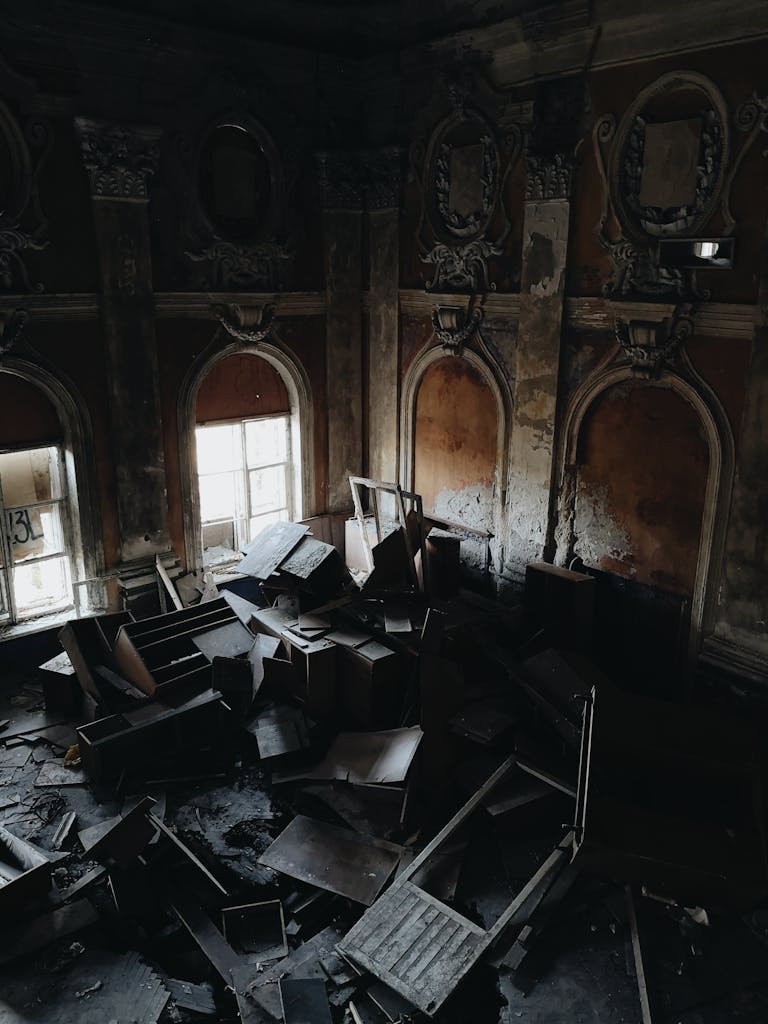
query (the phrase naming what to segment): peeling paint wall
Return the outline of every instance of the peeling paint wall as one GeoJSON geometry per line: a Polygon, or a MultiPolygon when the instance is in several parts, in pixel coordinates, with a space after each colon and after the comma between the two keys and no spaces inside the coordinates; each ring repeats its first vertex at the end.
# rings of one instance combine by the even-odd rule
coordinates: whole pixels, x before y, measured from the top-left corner
{"type": "Polygon", "coordinates": [[[699,549],[701,525],[709,463],[708,448],[696,412],[681,396],[663,387],[630,384],[615,387],[599,399],[586,416],[579,440],[579,462],[575,512],[575,552],[585,563],[652,586],[687,595],[693,594],[699,549]]]}
{"type": "Polygon", "coordinates": [[[497,461],[498,423],[495,397],[478,371],[466,361],[451,356],[431,364],[422,378],[416,401],[415,452],[415,489],[423,495],[425,511],[479,529],[493,531],[494,489],[497,461]]]}

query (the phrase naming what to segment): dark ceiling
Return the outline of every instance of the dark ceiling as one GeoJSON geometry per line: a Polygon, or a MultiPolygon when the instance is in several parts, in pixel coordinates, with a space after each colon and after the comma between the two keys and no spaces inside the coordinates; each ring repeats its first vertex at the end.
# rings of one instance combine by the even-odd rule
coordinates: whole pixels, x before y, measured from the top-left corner
{"type": "Polygon", "coordinates": [[[424,43],[453,32],[491,24],[543,5],[540,0],[92,0],[93,4],[112,10],[132,11],[150,15],[161,22],[223,32],[348,56],[366,56],[424,43]]]}

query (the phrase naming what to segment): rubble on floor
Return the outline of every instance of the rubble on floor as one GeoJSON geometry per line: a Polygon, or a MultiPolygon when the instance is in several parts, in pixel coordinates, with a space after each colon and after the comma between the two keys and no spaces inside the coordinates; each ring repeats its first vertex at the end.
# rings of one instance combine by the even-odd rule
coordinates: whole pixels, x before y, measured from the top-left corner
{"type": "Polygon", "coordinates": [[[117,1021],[323,1024],[581,1022],[717,1024],[721,1021],[765,1022],[768,1014],[768,913],[761,753],[753,724],[704,707],[676,707],[628,692],[591,663],[588,640],[592,588],[584,574],[531,565],[524,606],[508,606],[460,586],[460,543],[439,523],[433,539],[416,495],[355,477],[352,487],[358,514],[345,531],[356,544],[351,572],[336,546],[345,530],[323,521],[269,526],[246,550],[238,572],[222,589],[160,578],[173,610],[137,622],[128,612],[69,623],[59,637],[65,652],[20,679],[5,679],[0,715],[0,1014],[3,1024],[117,1021]],[[375,490],[374,518],[363,515],[363,489],[375,490]],[[379,518],[388,496],[394,503],[394,524],[379,518]]]}

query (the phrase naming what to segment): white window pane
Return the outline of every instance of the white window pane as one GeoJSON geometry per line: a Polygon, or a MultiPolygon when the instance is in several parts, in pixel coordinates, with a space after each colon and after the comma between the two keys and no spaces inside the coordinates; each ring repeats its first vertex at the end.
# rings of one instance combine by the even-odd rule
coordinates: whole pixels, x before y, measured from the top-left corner
{"type": "Polygon", "coordinates": [[[35,563],[17,565],[13,571],[13,585],[17,608],[19,615],[52,611],[72,604],[72,596],[69,575],[68,558],[62,557],[35,563]]]}
{"type": "Polygon", "coordinates": [[[287,508],[277,510],[249,519],[249,540],[253,539],[267,526],[279,521],[287,521],[289,517],[287,508]]]}
{"type": "Polygon", "coordinates": [[[230,521],[225,523],[213,524],[204,526],[202,531],[203,543],[204,564],[207,566],[234,561],[240,557],[239,553],[235,547],[235,524],[230,521]]]}
{"type": "Polygon", "coordinates": [[[286,497],[286,471],[285,466],[276,466],[265,469],[251,470],[249,473],[251,504],[251,511],[256,514],[273,510],[283,507],[287,504],[286,497]]]}
{"type": "Polygon", "coordinates": [[[13,506],[24,506],[61,497],[58,450],[52,446],[17,452],[11,452],[0,455],[0,476],[6,508],[13,506]]]}
{"type": "Polygon", "coordinates": [[[199,427],[196,430],[198,473],[203,474],[215,473],[242,468],[242,447],[240,424],[223,424],[213,426],[199,427]]]}
{"type": "Polygon", "coordinates": [[[201,477],[199,481],[201,512],[202,521],[206,522],[218,519],[231,519],[236,517],[238,513],[238,487],[235,473],[230,472],[201,477]]]}
{"type": "Polygon", "coordinates": [[[7,525],[13,559],[15,563],[43,556],[64,552],[64,541],[61,520],[60,506],[52,504],[30,508],[10,509],[6,511],[7,525]]]}
{"type": "Polygon", "coordinates": [[[247,463],[249,467],[259,466],[284,461],[287,457],[287,438],[288,418],[285,416],[245,422],[247,463]]]}

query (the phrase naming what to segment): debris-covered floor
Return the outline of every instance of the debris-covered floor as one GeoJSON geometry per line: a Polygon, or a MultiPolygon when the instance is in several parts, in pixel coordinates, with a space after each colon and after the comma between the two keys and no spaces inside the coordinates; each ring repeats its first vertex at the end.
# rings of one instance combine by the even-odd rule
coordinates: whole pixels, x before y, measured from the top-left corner
{"type": "MultiPolygon", "coordinates": [[[[40,669],[5,674],[0,712],[0,907],[2,911],[0,1023],[152,1024],[156,1021],[394,1022],[398,1021],[709,1024],[768,1021],[768,920],[760,760],[746,724],[699,709],[668,709],[621,691],[580,652],[564,649],[562,600],[548,622],[458,588],[458,543],[437,533],[431,543],[406,544],[406,523],[373,546],[374,568],[361,588],[333,547],[294,524],[278,524],[250,546],[232,588],[195,594],[160,617],[134,621],[128,614],[72,623],[61,635],[68,654],[40,669]],[[681,713],[695,714],[686,736],[677,727],[681,713]]],[[[548,574],[566,588],[581,581],[531,566],[530,591],[548,574]]]]}

